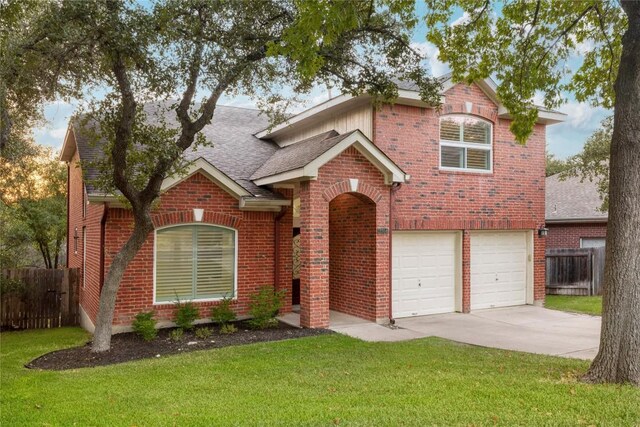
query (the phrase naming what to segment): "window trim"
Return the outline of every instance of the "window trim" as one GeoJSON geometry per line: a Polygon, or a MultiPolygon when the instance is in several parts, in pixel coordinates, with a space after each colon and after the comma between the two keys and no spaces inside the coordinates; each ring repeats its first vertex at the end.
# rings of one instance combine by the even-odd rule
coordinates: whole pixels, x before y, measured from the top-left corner
{"type": "MultiPolygon", "coordinates": [[[[494,146],[493,133],[494,123],[481,117],[470,114],[447,114],[439,117],[438,128],[438,144],[439,170],[469,173],[493,174],[494,150],[494,146]],[[471,118],[489,124],[489,136],[490,144],[473,143],[458,141],[451,141],[440,138],[441,132],[441,120],[452,117],[471,118]],[[478,149],[484,151],[488,151],[490,156],[489,169],[479,169],[464,167],[460,167],[442,166],[442,148],[443,146],[468,149],[478,149]]],[[[466,165],[466,150],[464,160],[466,165]]]]}
{"type": "MultiPolygon", "coordinates": [[[[231,230],[234,235],[234,273],[233,294],[232,301],[236,301],[238,297],[238,230],[233,228],[220,225],[198,222],[193,222],[189,223],[183,223],[170,225],[156,228],[154,232],[153,263],[153,306],[168,305],[172,305],[177,303],[177,300],[165,301],[156,301],[156,283],[157,249],[157,232],[161,230],[186,226],[196,226],[213,227],[231,230]]],[[[216,298],[199,298],[181,300],[181,302],[189,301],[192,302],[210,302],[221,301],[225,297],[218,297],[216,298]]]]}

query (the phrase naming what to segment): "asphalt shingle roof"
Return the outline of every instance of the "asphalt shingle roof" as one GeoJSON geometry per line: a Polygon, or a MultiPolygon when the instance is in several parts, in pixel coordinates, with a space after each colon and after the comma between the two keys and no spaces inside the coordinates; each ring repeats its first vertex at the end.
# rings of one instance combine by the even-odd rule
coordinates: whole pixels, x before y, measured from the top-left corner
{"type": "Polygon", "coordinates": [[[565,180],[561,180],[558,174],[546,178],[546,220],[561,220],[565,221],[576,220],[594,220],[599,221],[606,220],[608,216],[607,212],[603,212],[599,209],[602,204],[596,183],[585,179],[582,183],[578,177],[569,177],[565,180]]]}
{"type": "Polygon", "coordinates": [[[333,130],[314,136],[282,148],[274,153],[251,177],[252,181],[262,178],[297,169],[303,167],[320,156],[356,131],[353,131],[340,135],[334,130],[333,130]]]}
{"type": "MultiPolygon", "coordinates": [[[[258,110],[220,105],[216,109],[211,123],[203,128],[202,133],[213,146],[200,147],[196,150],[187,150],[184,155],[189,161],[202,157],[239,184],[254,196],[276,198],[281,198],[267,189],[257,186],[251,181],[250,176],[259,168],[278,150],[278,146],[273,142],[256,138],[253,134],[269,125],[268,118],[258,110]]],[[[93,160],[103,155],[102,142],[93,143],[92,133],[84,131],[79,120],[71,121],[74,127],[79,154],[82,160],[93,160]]],[[[163,108],[164,104],[146,104],[145,109],[149,122],[161,114],[168,125],[177,127],[178,123],[174,111],[163,108]]],[[[88,178],[95,178],[99,172],[91,168],[86,168],[85,173],[88,178]]],[[[96,126],[88,122],[85,126],[96,126]]],[[[88,188],[90,192],[94,189],[88,188]]]]}

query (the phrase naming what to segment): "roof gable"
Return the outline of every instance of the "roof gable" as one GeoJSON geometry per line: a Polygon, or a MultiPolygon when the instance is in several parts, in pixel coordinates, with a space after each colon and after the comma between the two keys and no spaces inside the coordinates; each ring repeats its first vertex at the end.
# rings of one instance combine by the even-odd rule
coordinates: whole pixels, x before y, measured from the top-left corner
{"type": "MultiPolygon", "coordinates": [[[[338,111],[350,105],[368,98],[366,94],[356,97],[346,94],[342,94],[316,105],[291,117],[285,121],[272,127],[264,129],[254,134],[259,138],[270,138],[276,134],[281,134],[304,126],[318,114],[327,114],[331,111],[338,111]]],[[[417,106],[427,108],[434,108],[435,106],[424,103],[419,96],[419,89],[415,83],[409,81],[395,80],[398,87],[398,97],[394,102],[398,104],[417,106]]],[[[474,84],[498,107],[498,118],[512,119],[506,108],[501,104],[497,95],[497,84],[491,77],[476,81],[474,84]]],[[[538,123],[549,125],[565,121],[566,114],[556,111],[552,111],[540,106],[535,106],[538,110],[538,123]]],[[[453,82],[451,72],[437,78],[443,88],[441,98],[441,103],[446,105],[446,92],[458,84],[453,82]]]]}
{"type": "Polygon", "coordinates": [[[388,156],[377,147],[359,130],[355,130],[338,136],[335,131],[327,132],[283,148],[277,152],[259,169],[254,174],[252,178],[257,185],[266,185],[297,180],[313,179],[317,178],[319,168],[337,156],[348,148],[353,147],[357,150],[375,166],[381,171],[387,184],[395,182],[406,182],[409,178],[388,156]]]}
{"type": "Polygon", "coordinates": [[[225,174],[202,157],[200,157],[190,164],[184,172],[178,176],[169,177],[164,180],[161,187],[161,191],[165,192],[197,173],[201,174],[213,182],[232,196],[238,199],[252,195],[249,192],[225,174]]]}

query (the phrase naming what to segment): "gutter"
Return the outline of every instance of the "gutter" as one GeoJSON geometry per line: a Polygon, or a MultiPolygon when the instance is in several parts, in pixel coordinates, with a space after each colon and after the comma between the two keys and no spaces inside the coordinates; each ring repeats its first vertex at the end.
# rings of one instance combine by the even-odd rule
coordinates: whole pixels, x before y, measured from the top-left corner
{"type": "Polygon", "coordinates": [[[604,218],[600,217],[598,218],[578,218],[556,219],[545,219],[545,224],[561,224],[582,223],[608,223],[608,217],[604,218]]]}

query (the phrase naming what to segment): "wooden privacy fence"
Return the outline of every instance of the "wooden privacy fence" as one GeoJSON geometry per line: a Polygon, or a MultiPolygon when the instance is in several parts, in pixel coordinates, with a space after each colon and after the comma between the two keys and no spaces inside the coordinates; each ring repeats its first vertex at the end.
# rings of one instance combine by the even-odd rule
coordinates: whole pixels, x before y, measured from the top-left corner
{"type": "Polygon", "coordinates": [[[605,247],[600,248],[560,249],[547,249],[546,254],[546,293],[553,295],[601,295],[604,275],[605,247]]]}
{"type": "Polygon", "coordinates": [[[2,292],[0,296],[0,317],[2,329],[26,329],[49,328],[78,325],[78,269],[5,269],[0,272],[0,288],[2,292]]]}

